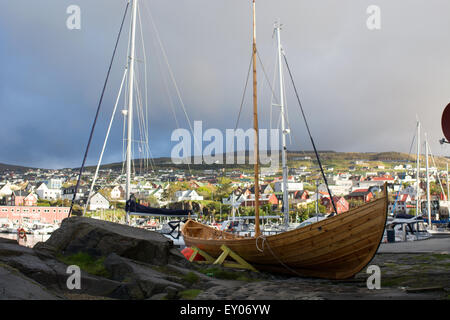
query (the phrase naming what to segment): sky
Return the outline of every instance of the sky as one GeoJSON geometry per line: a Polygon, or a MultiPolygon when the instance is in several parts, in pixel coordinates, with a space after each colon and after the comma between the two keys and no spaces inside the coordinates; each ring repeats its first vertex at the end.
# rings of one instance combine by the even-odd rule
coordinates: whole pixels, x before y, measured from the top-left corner
{"type": "MultiPolygon", "coordinates": [[[[276,0],[257,0],[257,47],[262,64],[258,63],[259,124],[261,128],[277,127],[278,111],[271,106],[271,87],[278,92],[273,76],[276,69],[276,39],[273,35],[273,24],[277,18],[283,23],[282,42],[318,149],[345,152],[372,152],[395,151],[408,153],[415,133],[417,116],[421,122],[422,133],[427,132],[431,150],[434,155],[450,156],[450,145],[440,145],[438,141],[442,138],[441,115],[450,98],[450,22],[448,15],[450,4],[447,0],[340,0],[276,0]],[[369,30],[366,23],[370,15],[366,11],[371,4],[380,7],[380,29],[369,30]]],[[[77,167],[81,164],[125,6],[126,0],[1,0],[0,8],[0,163],[46,168],[77,167]],[[71,4],[81,8],[81,30],[68,30],[66,23],[70,15],[66,11],[71,4]]],[[[158,41],[159,36],[189,119],[203,121],[203,128],[235,129],[250,60],[252,29],[251,2],[242,0],[140,0],[140,24],[137,37],[138,81],[142,98],[147,91],[149,148],[153,157],[169,156],[176,142],[171,141],[171,134],[178,127],[190,129],[158,41]],[[146,66],[147,80],[143,76],[146,66]]],[[[126,63],[130,22],[130,11],[127,17],[86,164],[95,164],[99,157],[126,63]]],[[[288,150],[312,150],[287,72],[284,68],[288,116],[291,132],[288,150]]],[[[102,163],[121,161],[123,154],[123,117],[120,111],[126,105],[122,95],[102,163]]],[[[249,84],[238,126],[245,129],[252,126],[252,95],[249,84]]],[[[136,119],[135,140],[139,139],[139,127],[136,119]]]]}

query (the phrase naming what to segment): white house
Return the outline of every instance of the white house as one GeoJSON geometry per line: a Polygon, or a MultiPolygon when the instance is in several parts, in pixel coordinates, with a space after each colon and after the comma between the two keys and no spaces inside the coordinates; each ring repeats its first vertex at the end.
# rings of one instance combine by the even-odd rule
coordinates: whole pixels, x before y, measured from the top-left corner
{"type": "Polygon", "coordinates": [[[198,193],[194,190],[188,190],[186,191],[179,191],[175,192],[175,201],[198,200],[203,200],[203,196],[198,195],[198,193]]]}
{"type": "Polygon", "coordinates": [[[56,200],[61,198],[62,194],[62,193],[61,189],[49,189],[45,183],[41,183],[39,187],[36,189],[36,193],[39,198],[39,199],[50,200],[56,200]]]}
{"type": "Polygon", "coordinates": [[[3,196],[8,196],[12,195],[12,191],[13,192],[11,188],[11,185],[8,181],[5,185],[0,188],[0,197],[3,196]]]}
{"type": "MultiPolygon", "coordinates": [[[[287,182],[287,187],[288,191],[296,191],[303,190],[303,183],[299,182],[287,182]]],[[[282,181],[277,181],[279,182],[275,182],[274,188],[275,186],[275,192],[283,192],[284,190],[282,181]]]]}
{"type": "Polygon", "coordinates": [[[110,207],[110,203],[108,199],[100,193],[98,192],[91,197],[89,204],[89,210],[94,211],[98,210],[99,209],[109,209],[110,207]]]}
{"type": "MultiPolygon", "coordinates": [[[[352,187],[348,185],[329,185],[330,192],[331,192],[333,196],[336,195],[345,195],[351,192],[352,187]]],[[[319,191],[322,192],[329,193],[325,184],[320,184],[318,188],[319,191]]]]}
{"type": "Polygon", "coordinates": [[[110,193],[111,199],[124,199],[125,193],[125,191],[122,186],[115,186],[111,191],[110,193]]]}
{"type": "Polygon", "coordinates": [[[151,193],[149,194],[155,197],[160,201],[162,199],[162,195],[164,191],[165,190],[161,187],[156,188],[158,189],[153,189],[151,193]]]}

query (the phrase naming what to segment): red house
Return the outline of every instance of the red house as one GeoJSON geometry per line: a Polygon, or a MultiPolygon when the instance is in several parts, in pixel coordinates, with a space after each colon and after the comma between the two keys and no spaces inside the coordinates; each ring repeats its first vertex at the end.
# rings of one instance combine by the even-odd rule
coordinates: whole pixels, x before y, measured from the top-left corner
{"type": "Polygon", "coordinates": [[[370,181],[376,181],[391,182],[391,183],[395,180],[392,176],[385,174],[386,175],[375,177],[370,177],[370,181]]]}
{"type": "Polygon", "coordinates": [[[373,193],[367,189],[358,189],[356,190],[355,190],[346,196],[346,199],[349,200],[356,200],[365,202],[369,202],[373,197],[373,193]]]}
{"type": "Polygon", "coordinates": [[[13,206],[20,206],[24,205],[24,200],[28,195],[29,194],[22,190],[17,190],[19,191],[13,191],[13,192],[10,198],[8,205],[13,206]]]}
{"type": "Polygon", "coordinates": [[[38,198],[36,194],[32,193],[31,193],[26,197],[25,197],[23,202],[24,206],[37,206],[37,202],[38,198]]]}
{"type": "MultiPolygon", "coordinates": [[[[347,200],[343,197],[335,196],[333,196],[333,200],[338,214],[349,210],[349,204],[347,200]]],[[[323,197],[321,200],[321,204],[325,206],[327,210],[328,213],[334,212],[333,204],[332,203],[330,199],[330,197],[323,197]]]]}
{"type": "MultiPolygon", "coordinates": [[[[271,194],[260,194],[259,200],[259,204],[262,205],[269,204],[274,205],[278,205],[278,200],[275,194],[273,193],[271,194]]],[[[255,207],[255,194],[251,194],[247,196],[245,200],[241,202],[241,206],[246,207],[255,207]]]]}
{"type": "Polygon", "coordinates": [[[309,194],[307,190],[298,190],[294,192],[294,199],[303,200],[305,200],[309,198],[309,194]]]}

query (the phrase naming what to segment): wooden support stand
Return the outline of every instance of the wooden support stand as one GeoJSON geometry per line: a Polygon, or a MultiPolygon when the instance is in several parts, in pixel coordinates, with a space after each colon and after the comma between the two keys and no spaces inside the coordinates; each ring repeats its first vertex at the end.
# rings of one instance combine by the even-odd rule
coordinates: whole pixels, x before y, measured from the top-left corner
{"type": "Polygon", "coordinates": [[[196,247],[192,247],[193,253],[189,259],[190,262],[193,262],[198,253],[205,258],[205,261],[195,261],[199,263],[218,265],[222,265],[225,267],[243,269],[252,270],[250,271],[258,272],[257,270],[242,258],[225,245],[221,246],[222,253],[216,260],[207,253],[200,249],[196,247]],[[225,259],[228,257],[230,257],[236,261],[234,262],[230,262],[225,259]]]}

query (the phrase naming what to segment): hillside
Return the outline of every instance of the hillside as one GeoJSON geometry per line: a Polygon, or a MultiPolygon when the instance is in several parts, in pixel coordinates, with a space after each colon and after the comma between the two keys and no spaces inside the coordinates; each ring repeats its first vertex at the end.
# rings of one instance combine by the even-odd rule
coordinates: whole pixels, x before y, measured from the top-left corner
{"type": "MultiPolygon", "coordinates": [[[[394,152],[369,153],[322,151],[318,151],[322,164],[327,167],[334,167],[337,169],[344,169],[355,164],[355,161],[370,162],[370,167],[382,165],[388,169],[398,164],[405,164],[407,163],[415,165],[417,156],[404,153],[394,152]]],[[[209,164],[174,165],[169,157],[161,158],[151,159],[151,163],[155,169],[170,168],[188,170],[200,170],[225,168],[230,169],[252,170],[254,165],[224,164],[209,164]]],[[[289,167],[308,166],[318,166],[314,151],[288,151],[288,163],[289,167]],[[308,156],[310,159],[303,159],[308,156]]],[[[107,164],[101,166],[102,169],[109,169],[118,170],[122,169],[123,163],[119,162],[107,164]]],[[[444,169],[446,164],[450,159],[442,157],[434,157],[436,164],[439,168],[444,169]]],[[[136,168],[143,162],[141,158],[134,160],[136,168]]],[[[421,167],[425,166],[425,158],[422,154],[421,159],[421,167]]],[[[95,170],[95,166],[85,168],[88,170],[95,170]]],[[[433,162],[430,158],[430,166],[434,166],[433,162]]],[[[246,158],[247,164],[249,156],[247,151],[246,158]]]]}
{"type": "MultiPolygon", "coordinates": [[[[334,167],[337,169],[344,169],[355,164],[356,161],[366,162],[370,162],[370,167],[378,165],[383,165],[388,169],[397,164],[401,164],[409,163],[415,165],[416,158],[415,154],[409,154],[397,152],[380,152],[382,153],[370,152],[364,153],[350,152],[319,151],[322,164],[327,167],[334,167]]],[[[185,170],[200,170],[225,168],[229,169],[252,170],[254,165],[224,164],[214,164],[210,165],[206,164],[190,164],[189,166],[185,164],[177,165],[173,164],[169,157],[153,158],[145,162],[143,159],[134,159],[134,165],[137,169],[146,162],[148,162],[150,167],[156,169],[169,168],[185,170]]],[[[317,166],[316,158],[313,151],[288,151],[288,167],[309,166],[317,166]]],[[[10,171],[23,172],[34,168],[8,164],[0,163],[0,172],[10,171]]],[[[101,165],[101,169],[121,170],[123,166],[123,162],[117,162],[113,163],[101,165]]],[[[441,169],[445,169],[446,164],[450,161],[450,157],[434,157],[437,166],[441,169]]],[[[421,154],[421,167],[425,166],[425,156],[421,154]]],[[[87,166],[86,170],[91,171],[95,171],[95,166],[87,166]]],[[[249,155],[247,150],[246,155],[246,163],[248,163],[249,155]]],[[[430,158],[430,166],[434,166],[433,160],[430,158]]],[[[80,168],[72,168],[76,171],[80,168]]]]}
{"type": "Polygon", "coordinates": [[[21,166],[7,164],[1,163],[0,164],[0,171],[26,171],[34,168],[21,166]]]}

